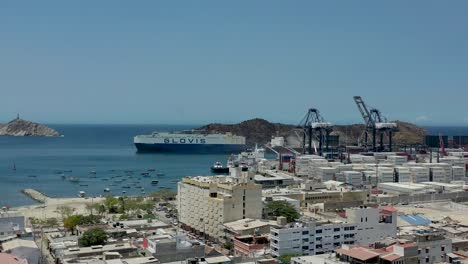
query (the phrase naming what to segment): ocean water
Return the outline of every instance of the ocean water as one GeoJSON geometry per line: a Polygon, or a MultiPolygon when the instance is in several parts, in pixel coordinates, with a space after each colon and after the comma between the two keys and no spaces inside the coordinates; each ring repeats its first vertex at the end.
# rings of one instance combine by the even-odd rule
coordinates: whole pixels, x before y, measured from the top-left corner
{"type": "Polygon", "coordinates": [[[134,186],[142,186],[147,194],[158,190],[162,187],[176,188],[176,184],[172,182],[188,175],[210,175],[210,166],[216,161],[226,162],[228,155],[224,154],[207,154],[197,155],[158,153],[145,154],[137,153],[133,143],[133,136],[140,134],[148,134],[155,130],[164,131],[187,129],[192,128],[187,126],[139,125],[48,125],[60,132],[65,137],[0,137],[0,206],[18,206],[36,203],[20,191],[24,188],[34,188],[51,197],[68,197],[77,196],[80,191],[85,191],[88,196],[98,196],[104,194],[104,188],[109,188],[112,194],[119,195],[124,191],[129,195],[141,194],[141,190],[134,186]],[[142,177],[139,173],[155,168],[156,172],[150,172],[151,177],[142,177]],[[79,177],[80,183],[74,183],[67,180],[68,176],[79,177]],[[129,178],[124,171],[133,170],[133,177],[129,178]],[[66,179],[62,178],[61,174],[56,170],[66,171],[71,170],[71,172],[64,172],[66,179]],[[155,179],[159,180],[158,186],[150,183],[155,179]],[[89,172],[93,170],[97,171],[95,177],[89,172]],[[129,189],[121,188],[134,183],[129,189]],[[115,183],[116,180],[125,180],[121,183],[115,183]],[[161,172],[165,176],[156,176],[161,172]]]}
{"type": "MultiPolygon", "coordinates": [[[[196,175],[211,175],[210,166],[216,161],[225,162],[228,156],[224,154],[206,154],[194,155],[184,154],[150,153],[138,154],[133,144],[133,136],[140,134],[148,134],[155,130],[164,131],[190,129],[190,126],[144,125],[48,125],[66,136],[53,138],[41,137],[0,137],[0,206],[18,206],[36,203],[20,191],[26,188],[34,188],[51,197],[68,197],[77,196],[80,191],[85,191],[88,196],[96,196],[104,194],[104,188],[109,188],[112,194],[119,195],[124,191],[129,195],[139,195],[142,191],[135,186],[143,186],[147,194],[159,190],[161,186],[175,189],[176,184],[172,182],[185,176],[196,175]],[[71,176],[80,178],[80,183],[74,183],[62,177],[56,170],[66,171],[71,170],[71,172],[64,172],[66,178],[71,176]],[[143,177],[139,174],[150,169],[155,169],[150,178],[143,177]],[[124,171],[133,170],[133,177],[129,178],[124,171]],[[155,186],[150,184],[153,179],[159,180],[159,184],[155,186]],[[94,170],[96,171],[95,179],[89,172],[94,170]],[[121,187],[132,184],[128,190],[121,187]],[[115,183],[116,180],[125,180],[121,183],[115,183]],[[156,176],[161,172],[165,176],[156,176]]],[[[468,135],[468,127],[427,127],[429,134],[460,135],[468,135]]]]}
{"type": "Polygon", "coordinates": [[[429,126],[425,127],[429,135],[438,135],[440,134],[445,135],[450,137],[453,136],[468,136],[468,126],[429,126]]]}

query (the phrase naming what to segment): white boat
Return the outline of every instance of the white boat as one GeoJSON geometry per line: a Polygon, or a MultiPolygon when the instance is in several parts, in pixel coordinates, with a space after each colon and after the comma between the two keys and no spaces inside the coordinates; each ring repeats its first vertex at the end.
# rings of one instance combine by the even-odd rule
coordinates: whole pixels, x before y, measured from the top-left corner
{"type": "Polygon", "coordinates": [[[104,191],[105,192],[110,192],[110,189],[109,188],[105,188],[104,191]]]}
{"type": "Polygon", "coordinates": [[[87,194],[83,191],[79,191],[79,197],[84,198],[86,195],[87,194]]]}

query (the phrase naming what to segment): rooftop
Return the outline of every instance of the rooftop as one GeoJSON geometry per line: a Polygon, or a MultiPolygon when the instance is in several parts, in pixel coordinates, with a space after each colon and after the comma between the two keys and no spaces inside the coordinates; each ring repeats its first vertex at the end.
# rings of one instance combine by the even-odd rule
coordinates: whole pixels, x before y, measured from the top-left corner
{"type": "Polygon", "coordinates": [[[3,264],[27,264],[27,262],[25,259],[21,259],[16,257],[9,254],[4,253],[0,253],[0,263],[3,264]]]}
{"type": "Polygon", "coordinates": [[[253,229],[262,227],[267,226],[276,225],[277,223],[276,221],[259,219],[255,219],[245,218],[247,219],[242,219],[224,224],[225,227],[232,230],[237,231],[241,231],[253,229]]]}
{"type": "Polygon", "coordinates": [[[2,243],[3,250],[6,251],[12,250],[19,247],[38,248],[35,242],[30,240],[29,240],[16,239],[12,240],[2,243]]]}

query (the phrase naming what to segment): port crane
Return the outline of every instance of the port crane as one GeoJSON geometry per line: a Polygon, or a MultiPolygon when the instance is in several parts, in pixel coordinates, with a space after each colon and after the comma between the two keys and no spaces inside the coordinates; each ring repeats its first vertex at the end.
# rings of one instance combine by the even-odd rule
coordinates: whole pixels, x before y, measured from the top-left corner
{"type": "Polygon", "coordinates": [[[364,120],[366,127],[362,134],[361,138],[364,137],[364,142],[366,149],[368,146],[368,142],[369,132],[372,136],[372,151],[376,152],[380,151],[384,151],[384,144],[383,142],[385,133],[388,137],[388,143],[389,147],[388,150],[392,152],[392,142],[393,132],[397,131],[397,124],[389,122],[387,120],[381,113],[378,109],[368,107],[364,102],[361,96],[353,96],[354,100],[364,120]],[[377,136],[379,136],[379,147],[377,147],[377,136]]]}
{"type": "Polygon", "coordinates": [[[302,153],[306,155],[306,140],[308,143],[307,153],[311,154],[315,153],[319,155],[323,155],[323,150],[324,144],[327,152],[329,148],[329,141],[328,143],[329,136],[332,130],[332,126],[331,123],[325,121],[318,110],[314,108],[310,108],[298,126],[298,128],[301,128],[303,133],[302,144],[302,153]],[[318,149],[313,140],[314,138],[318,143],[318,149]],[[314,151],[312,151],[312,146],[314,143],[314,151]]]}

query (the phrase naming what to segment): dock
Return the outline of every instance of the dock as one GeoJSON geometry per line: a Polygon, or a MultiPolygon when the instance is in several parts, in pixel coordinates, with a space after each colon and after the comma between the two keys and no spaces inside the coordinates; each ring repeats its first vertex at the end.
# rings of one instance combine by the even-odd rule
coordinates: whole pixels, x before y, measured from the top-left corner
{"type": "Polygon", "coordinates": [[[47,200],[51,198],[38,191],[34,189],[25,189],[21,191],[23,193],[31,198],[36,201],[40,203],[46,203],[47,200]]]}

